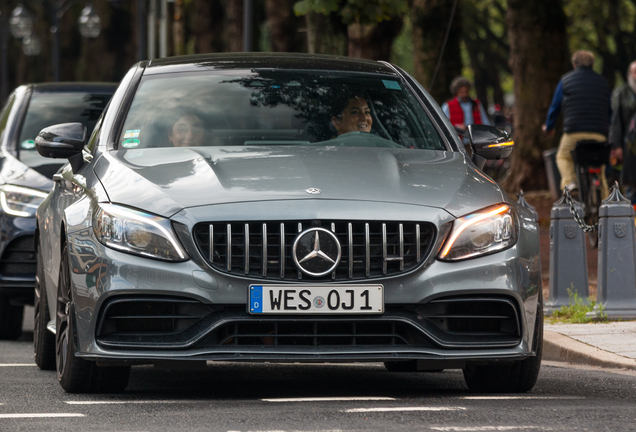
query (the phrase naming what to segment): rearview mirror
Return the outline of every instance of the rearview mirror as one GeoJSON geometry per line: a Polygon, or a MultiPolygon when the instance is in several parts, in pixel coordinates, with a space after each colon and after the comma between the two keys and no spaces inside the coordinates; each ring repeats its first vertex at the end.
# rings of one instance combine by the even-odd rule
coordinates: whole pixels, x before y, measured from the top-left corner
{"type": "Polygon", "coordinates": [[[495,127],[483,125],[468,125],[468,132],[472,148],[473,153],[487,160],[500,159],[508,157],[511,153],[514,147],[514,142],[506,132],[495,127]]]}
{"type": "Polygon", "coordinates": [[[48,158],[70,158],[81,153],[86,141],[87,129],[82,123],[65,123],[51,126],[43,129],[38,135],[35,140],[36,148],[39,154],[48,158]]]}

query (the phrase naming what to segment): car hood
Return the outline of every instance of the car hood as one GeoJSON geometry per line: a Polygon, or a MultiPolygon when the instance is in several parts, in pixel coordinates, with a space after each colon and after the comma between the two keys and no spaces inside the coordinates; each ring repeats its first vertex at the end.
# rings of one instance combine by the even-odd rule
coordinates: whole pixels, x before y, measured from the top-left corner
{"type": "Polygon", "coordinates": [[[255,147],[236,147],[156,148],[119,150],[104,154],[95,165],[95,172],[102,182],[111,202],[134,207],[168,217],[185,208],[207,205],[256,201],[315,199],[370,201],[409,204],[442,208],[455,216],[463,215],[503,200],[502,192],[494,182],[471,164],[462,153],[454,152],[400,149],[352,147],[307,147],[295,146],[255,147]]]}

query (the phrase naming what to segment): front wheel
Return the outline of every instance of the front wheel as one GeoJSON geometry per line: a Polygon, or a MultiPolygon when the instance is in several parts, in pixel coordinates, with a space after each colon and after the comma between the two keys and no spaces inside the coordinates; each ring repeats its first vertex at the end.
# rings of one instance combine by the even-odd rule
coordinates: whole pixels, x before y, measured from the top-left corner
{"type": "Polygon", "coordinates": [[[76,356],[75,332],[76,334],[74,307],[72,296],[69,267],[68,248],[66,244],[63,250],[59,275],[58,292],[56,306],[56,324],[55,353],[57,376],[62,388],[69,393],[85,393],[89,392],[112,393],[123,392],[127,386],[131,367],[100,367],[94,362],[76,356]]]}
{"type": "Polygon", "coordinates": [[[47,329],[47,325],[50,319],[50,315],[47,302],[47,295],[44,277],[44,271],[42,255],[40,250],[38,250],[37,257],[37,264],[34,303],[34,355],[37,366],[42,370],[55,370],[56,361],[55,358],[55,335],[47,329]]]}
{"type": "Polygon", "coordinates": [[[535,322],[533,348],[537,355],[526,359],[506,364],[468,367],[463,371],[465,381],[470,390],[474,392],[491,393],[524,393],[532,390],[537,381],[540,370],[543,346],[543,310],[542,301],[538,302],[537,316],[535,322]]]}

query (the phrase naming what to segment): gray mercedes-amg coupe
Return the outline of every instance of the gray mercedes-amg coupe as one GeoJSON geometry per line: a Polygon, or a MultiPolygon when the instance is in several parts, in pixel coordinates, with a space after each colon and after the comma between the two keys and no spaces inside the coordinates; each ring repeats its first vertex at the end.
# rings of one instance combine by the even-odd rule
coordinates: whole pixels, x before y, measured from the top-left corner
{"type": "Polygon", "coordinates": [[[514,146],[507,134],[489,126],[469,126],[470,148],[466,149],[432,97],[411,77],[390,63],[319,55],[281,54],[222,54],[161,59],[136,64],[124,78],[89,138],[82,124],[68,123],[42,129],[35,143],[41,155],[70,161],[54,177],[54,189],[37,210],[38,300],[43,311],[36,318],[35,360],[42,369],[56,369],[61,386],[68,392],[124,391],[132,366],[168,361],[381,362],[393,373],[463,368],[466,383],[472,391],[526,392],[534,386],[539,372],[543,331],[538,226],[530,213],[515,203],[480,168],[486,160],[507,157],[514,146]]]}

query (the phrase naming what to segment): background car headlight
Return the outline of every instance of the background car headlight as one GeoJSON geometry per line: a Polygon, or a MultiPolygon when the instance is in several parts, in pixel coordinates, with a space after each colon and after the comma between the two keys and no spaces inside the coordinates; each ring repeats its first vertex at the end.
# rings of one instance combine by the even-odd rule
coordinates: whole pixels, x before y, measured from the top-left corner
{"type": "Polygon", "coordinates": [[[33,189],[19,186],[9,185],[0,186],[0,213],[5,213],[13,216],[22,217],[31,217],[35,216],[36,211],[40,203],[47,197],[48,193],[33,189]]]}
{"type": "Polygon", "coordinates": [[[472,214],[465,216],[454,221],[452,230],[446,241],[438,258],[447,261],[452,261],[470,258],[503,250],[513,246],[517,242],[518,232],[516,217],[512,209],[506,203],[489,207],[472,214]]]}
{"type": "Polygon", "coordinates": [[[185,261],[189,258],[176,237],[168,219],[123,207],[109,204],[100,204],[93,220],[93,229],[98,240],[103,244],[114,249],[137,255],[169,261],[185,261]]]}

